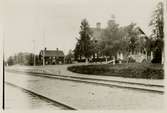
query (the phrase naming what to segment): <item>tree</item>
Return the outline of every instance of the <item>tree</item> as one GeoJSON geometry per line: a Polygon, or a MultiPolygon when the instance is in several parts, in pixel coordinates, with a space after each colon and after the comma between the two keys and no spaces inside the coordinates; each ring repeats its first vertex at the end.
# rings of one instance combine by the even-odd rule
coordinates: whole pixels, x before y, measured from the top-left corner
{"type": "MultiPolygon", "coordinates": [[[[17,64],[26,65],[33,65],[34,61],[34,54],[33,53],[29,53],[19,52],[20,53],[13,55],[15,56],[11,56],[7,59],[9,60],[7,61],[9,65],[17,64]]],[[[38,61],[38,58],[36,54],[36,61],[38,61]]]]}
{"type": "Polygon", "coordinates": [[[119,42],[117,47],[119,48],[117,49],[123,53],[128,53],[129,51],[129,35],[127,31],[128,31],[127,27],[129,26],[123,26],[125,27],[120,27],[119,30],[119,38],[120,36],[119,42]]]}
{"type": "Polygon", "coordinates": [[[93,58],[96,58],[94,57],[98,58],[100,54],[101,50],[100,42],[99,42],[96,40],[92,40],[92,48],[93,58]]]}
{"type": "Polygon", "coordinates": [[[11,56],[10,56],[7,61],[7,64],[10,65],[14,65],[14,58],[11,56]]]}
{"type": "Polygon", "coordinates": [[[81,55],[81,49],[79,48],[81,48],[80,44],[80,40],[78,38],[77,41],[74,51],[74,56],[75,60],[78,60],[78,57],[81,61],[81,57],[82,53],[81,55]]]}
{"type": "Polygon", "coordinates": [[[135,29],[136,25],[135,23],[132,23],[126,27],[126,30],[128,39],[127,40],[129,41],[129,45],[128,49],[129,47],[129,53],[130,51],[133,55],[135,51],[135,50],[139,48],[137,48],[138,44],[138,36],[136,35],[138,35],[135,29]]]}
{"type": "Polygon", "coordinates": [[[156,63],[161,63],[162,61],[162,57],[164,56],[162,56],[164,49],[164,26],[163,11],[163,3],[161,2],[159,2],[156,7],[156,8],[153,13],[152,19],[150,23],[150,25],[152,28],[152,39],[154,43],[153,44],[154,59],[153,62],[156,63]]]}
{"type": "MultiPolygon", "coordinates": [[[[32,53],[27,54],[25,57],[26,61],[27,62],[23,64],[27,65],[33,65],[34,63],[34,54],[32,53]]],[[[38,65],[37,61],[39,60],[36,59],[36,64],[38,65]]],[[[35,54],[36,58],[37,58],[37,56],[35,54]]]]}
{"type": "Polygon", "coordinates": [[[112,18],[112,19],[108,21],[108,25],[106,29],[105,27],[103,34],[102,35],[102,40],[100,44],[102,50],[102,54],[106,56],[111,56],[109,57],[113,56],[116,56],[116,54],[118,50],[118,48],[117,48],[120,38],[121,38],[119,34],[119,25],[116,23],[115,18],[112,18]]]}
{"type": "Polygon", "coordinates": [[[79,39],[77,39],[77,43],[74,51],[75,52],[75,56],[78,57],[79,55],[80,59],[83,55],[87,60],[93,53],[93,46],[91,38],[92,34],[92,33],[89,27],[88,21],[85,19],[83,19],[81,23],[80,29],[81,29],[79,33],[80,35],[79,39]]]}
{"type": "Polygon", "coordinates": [[[65,58],[65,62],[68,63],[72,63],[74,56],[73,51],[70,49],[68,53],[65,58]]]}

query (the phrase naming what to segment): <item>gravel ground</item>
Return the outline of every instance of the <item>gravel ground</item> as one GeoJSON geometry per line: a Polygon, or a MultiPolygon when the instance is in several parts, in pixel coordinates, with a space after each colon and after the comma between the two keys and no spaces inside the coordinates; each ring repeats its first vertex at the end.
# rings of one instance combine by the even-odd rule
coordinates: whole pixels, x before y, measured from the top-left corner
{"type": "Polygon", "coordinates": [[[59,107],[57,107],[46,101],[36,96],[29,93],[22,89],[6,84],[5,85],[5,109],[9,110],[12,109],[18,110],[19,109],[28,109],[26,110],[30,109],[37,110],[35,109],[48,110],[61,110],[61,108],[59,107]]]}
{"type": "Polygon", "coordinates": [[[136,109],[140,110],[145,109],[162,109],[164,104],[164,95],[162,94],[155,93],[143,91],[131,90],[113,87],[108,87],[90,84],[71,82],[73,81],[65,81],[53,79],[39,77],[23,75],[23,74],[10,73],[6,73],[6,81],[17,85],[42,95],[50,98],[59,102],[61,102],[77,109],[88,110],[103,110],[124,109],[122,110],[129,109],[133,110],[136,109]]]}

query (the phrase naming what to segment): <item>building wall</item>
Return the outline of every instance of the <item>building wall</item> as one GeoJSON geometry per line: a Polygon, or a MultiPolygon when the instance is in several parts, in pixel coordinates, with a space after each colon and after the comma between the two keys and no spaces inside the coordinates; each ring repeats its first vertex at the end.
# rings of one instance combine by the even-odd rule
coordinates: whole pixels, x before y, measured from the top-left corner
{"type": "Polygon", "coordinates": [[[63,64],[64,62],[64,57],[59,57],[53,56],[55,57],[45,57],[45,64],[47,65],[48,64],[52,65],[53,64],[63,64]]]}

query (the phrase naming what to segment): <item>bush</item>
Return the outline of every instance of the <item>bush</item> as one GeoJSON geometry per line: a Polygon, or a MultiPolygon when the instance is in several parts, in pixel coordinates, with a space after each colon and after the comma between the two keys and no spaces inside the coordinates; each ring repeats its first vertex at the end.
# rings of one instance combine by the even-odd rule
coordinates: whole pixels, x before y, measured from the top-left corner
{"type": "Polygon", "coordinates": [[[81,59],[76,61],[80,62],[86,62],[86,60],[84,59],[81,59]]]}
{"type": "Polygon", "coordinates": [[[128,60],[129,63],[135,63],[136,62],[135,59],[134,59],[131,57],[129,57],[128,60]]]}
{"type": "Polygon", "coordinates": [[[153,64],[145,64],[133,63],[130,63],[126,64],[120,64],[112,65],[108,64],[102,65],[90,65],[74,66],[68,67],[68,71],[69,70],[73,72],[85,74],[101,75],[106,76],[118,76],[122,77],[137,78],[154,79],[164,79],[164,74],[163,65],[153,64]]]}
{"type": "MultiPolygon", "coordinates": [[[[106,60],[106,58],[94,58],[89,62],[105,62],[106,60]]],[[[109,58],[107,58],[107,60],[112,60],[109,58]]]]}

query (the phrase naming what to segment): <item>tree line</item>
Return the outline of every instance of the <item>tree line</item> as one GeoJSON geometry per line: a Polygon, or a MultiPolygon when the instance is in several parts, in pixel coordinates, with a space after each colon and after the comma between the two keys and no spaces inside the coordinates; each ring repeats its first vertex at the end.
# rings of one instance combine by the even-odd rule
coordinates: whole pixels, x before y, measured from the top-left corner
{"type": "Polygon", "coordinates": [[[18,52],[20,53],[13,55],[15,56],[9,56],[9,57],[6,62],[5,64],[8,65],[13,65],[17,64],[24,65],[34,65],[34,58],[35,56],[36,65],[40,65],[41,63],[41,62],[38,55],[36,55],[32,53],[18,52]]]}

